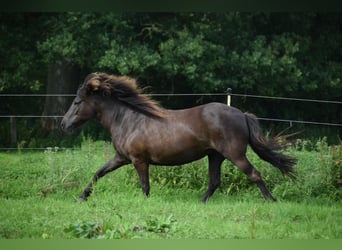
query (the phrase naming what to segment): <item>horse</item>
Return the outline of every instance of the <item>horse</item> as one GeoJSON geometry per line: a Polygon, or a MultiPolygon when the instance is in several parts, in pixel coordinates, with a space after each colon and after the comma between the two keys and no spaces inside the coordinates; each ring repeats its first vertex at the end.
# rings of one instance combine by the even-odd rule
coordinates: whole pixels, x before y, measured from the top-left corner
{"type": "Polygon", "coordinates": [[[91,181],[79,197],[79,201],[86,201],[92,192],[94,184],[103,176],[127,164],[133,164],[139,176],[142,191],[148,197],[150,193],[149,170],[149,164],[167,166],[182,165],[208,156],[209,185],[201,200],[204,204],[211,197],[220,184],[221,180],[221,164],[226,159],[232,162],[256,184],[266,200],[276,201],[266,186],[260,174],[246,157],[247,146],[250,145],[254,152],[262,159],[280,170],[283,174],[295,179],[296,175],[294,169],[297,159],[280,153],[281,145],[276,139],[267,139],[263,134],[256,116],[250,113],[244,113],[237,108],[218,103],[210,103],[186,109],[174,110],[164,108],[151,98],[143,94],[143,90],[138,86],[135,79],[125,76],[117,76],[104,73],[91,73],[86,77],[70,107],[63,117],[61,124],[62,131],[71,132],[92,118],[96,118],[111,135],[113,146],[116,152],[115,156],[96,172],[91,181]]]}

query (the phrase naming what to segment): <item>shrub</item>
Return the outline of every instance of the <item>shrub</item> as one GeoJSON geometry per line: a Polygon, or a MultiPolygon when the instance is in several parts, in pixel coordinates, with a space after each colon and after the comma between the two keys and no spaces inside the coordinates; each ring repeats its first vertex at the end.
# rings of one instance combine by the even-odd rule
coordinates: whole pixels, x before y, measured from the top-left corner
{"type": "MultiPolygon", "coordinates": [[[[337,146],[329,146],[325,137],[315,143],[302,141],[294,147],[288,149],[284,153],[298,158],[298,162],[295,167],[298,177],[296,181],[284,176],[275,168],[268,163],[260,159],[255,153],[250,150],[246,153],[252,163],[261,173],[266,185],[269,189],[277,198],[281,198],[289,200],[301,200],[305,197],[323,198],[327,198],[335,200],[342,198],[342,144],[337,146]]],[[[151,173],[151,184],[156,185],[154,184],[176,188],[185,188],[206,191],[208,183],[208,162],[206,158],[201,160],[187,164],[182,167],[153,167],[151,173]]],[[[235,166],[226,160],[222,165],[221,184],[219,191],[225,194],[235,194],[241,192],[259,192],[258,188],[235,166]]]]}
{"type": "Polygon", "coordinates": [[[337,200],[341,199],[341,178],[342,172],[341,159],[342,153],[341,146],[328,146],[326,138],[320,140],[308,150],[304,148],[300,150],[292,148],[291,153],[297,156],[299,160],[296,168],[298,175],[297,182],[284,182],[274,188],[275,194],[285,199],[296,200],[301,200],[308,197],[319,198],[325,198],[333,200],[337,200]]]}

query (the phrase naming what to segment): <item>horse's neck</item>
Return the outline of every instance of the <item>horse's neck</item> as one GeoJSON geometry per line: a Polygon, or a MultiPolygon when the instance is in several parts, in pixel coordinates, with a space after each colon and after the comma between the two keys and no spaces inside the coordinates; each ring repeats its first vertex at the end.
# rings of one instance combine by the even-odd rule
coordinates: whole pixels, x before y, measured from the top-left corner
{"type": "Polygon", "coordinates": [[[121,103],[116,103],[106,104],[101,107],[101,117],[99,117],[100,122],[104,128],[108,131],[113,135],[114,131],[116,135],[116,132],[123,129],[124,127],[127,132],[127,128],[131,128],[134,124],[136,126],[141,123],[139,121],[143,116],[143,115],[137,112],[136,112],[125,105],[121,103]]]}

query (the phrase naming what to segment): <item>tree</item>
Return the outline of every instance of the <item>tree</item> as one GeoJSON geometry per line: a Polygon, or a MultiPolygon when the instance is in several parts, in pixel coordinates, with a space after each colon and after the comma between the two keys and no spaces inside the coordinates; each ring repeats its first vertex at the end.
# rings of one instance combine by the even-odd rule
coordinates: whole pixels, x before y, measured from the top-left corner
{"type": "Polygon", "coordinates": [[[40,80],[42,75],[44,76],[46,72],[41,72],[41,59],[37,53],[36,45],[35,42],[40,39],[42,30],[41,27],[41,22],[46,16],[42,14],[12,13],[0,13],[0,32],[1,36],[0,43],[0,63],[1,67],[0,74],[0,92],[14,92],[20,89],[26,92],[38,92],[42,85],[40,80]]]}
{"type": "MultiPolygon", "coordinates": [[[[235,93],[242,93],[294,97],[310,97],[320,99],[340,100],[342,91],[341,76],[342,69],[341,28],[342,18],[339,13],[243,13],[237,12],[219,13],[123,13],[67,12],[63,13],[0,13],[2,37],[7,37],[0,40],[1,63],[0,80],[0,92],[13,92],[40,93],[44,91],[49,94],[66,93],[74,94],[87,73],[101,71],[111,74],[126,75],[137,78],[140,85],[149,89],[156,93],[203,93],[222,92],[229,86],[233,87],[235,93]]],[[[295,119],[329,121],[336,122],[342,115],[339,107],[331,107],[323,116],[311,105],[298,108],[295,103],[288,103],[284,109],[261,100],[256,104],[240,99],[233,103],[243,110],[248,110],[259,115],[295,119]]],[[[42,105],[40,112],[46,115],[62,115],[69,106],[70,99],[63,97],[47,97],[45,103],[34,100],[31,105],[9,101],[4,104],[3,112],[9,109],[14,113],[42,105]]],[[[204,102],[200,97],[186,98],[166,98],[161,101],[167,107],[182,107],[191,106],[204,102]]],[[[43,119],[41,125],[47,133],[58,128],[58,121],[43,119]]],[[[216,100],[208,97],[205,101],[216,100]]]]}
{"type": "Polygon", "coordinates": [[[59,129],[61,119],[57,118],[53,119],[53,118],[47,116],[58,116],[65,113],[67,109],[70,105],[74,97],[70,96],[65,96],[65,94],[75,94],[75,93],[80,82],[80,70],[78,66],[63,61],[53,64],[49,64],[48,77],[46,94],[49,94],[45,99],[44,111],[42,115],[47,117],[42,117],[42,124],[43,134],[59,129]]]}
{"type": "MultiPolygon", "coordinates": [[[[44,116],[64,114],[70,105],[72,98],[62,94],[74,94],[83,79],[84,75],[83,71],[96,65],[96,60],[98,60],[102,51],[102,47],[105,47],[106,41],[106,37],[101,35],[106,33],[103,29],[106,24],[111,28],[113,22],[107,22],[106,18],[100,17],[100,14],[90,13],[58,13],[51,16],[45,23],[46,29],[49,30],[44,39],[38,42],[38,47],[39,51],[44,57],[46,64],[48,64],[48,77],[46,94],[61,94],[61,96],[47,96],[45,102],[43,114],[44,116]],[[94,35],[94,31],[99,32],[94,35]],[[102,26],[100,30],[99,24],[102,26]]],[[[59,128],[60,119],[42,118],[42,126],[44,133],[48,133],[59,128]]],[[[112,17],[112,14],[108,14],[107,18],[112,17]]]]}

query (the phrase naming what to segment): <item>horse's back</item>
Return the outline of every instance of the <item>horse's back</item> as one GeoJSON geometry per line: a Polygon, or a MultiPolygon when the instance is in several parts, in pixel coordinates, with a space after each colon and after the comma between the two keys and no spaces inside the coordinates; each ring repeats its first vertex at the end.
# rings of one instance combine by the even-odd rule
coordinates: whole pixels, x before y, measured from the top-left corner
{"type": "Polygon", "coordinates": [[[240,110],[234,107],[230,106],[220,103],[209,103],[203,107],[202,115],[203,117],[203,121],[208,125],[208,129],[213,135],[218,136],[224,140],[244,140],[248,139],[248,127],[246,121],[245,114],[240,110]]]}
{"type": "Polygon", "coordinates": [[[168,122],[172,126],[178,124],[182,124],[182,126],[188,127],[199,135],[199,137],[206,135],[208,136],[213,133],[221,133],[222,135],[236,133],[236,132],[245,134],[248,133],[248,128],[246,122],[245,114],[240,110],[234,107],[225,105],[225,104],[214,102],[186,109],[178,110],[168,110],[169,114],[168,122]]]}
{"type": "Polygon", "coordinates": [[[202,145],[204,145],[209,149],[218,150],[222,151],[224,147],[234,147],[234,144],[244,149],[248,143],[249,136],[249,132],[246,120],[245,115],[241,110],[221,103],[209,103],[206,104],[187,109],[175,111],[171,111],[175,115],[173,119],[189,129],[188,130],[193,136],[193,141],[196,141],[202,145]]]}

